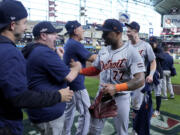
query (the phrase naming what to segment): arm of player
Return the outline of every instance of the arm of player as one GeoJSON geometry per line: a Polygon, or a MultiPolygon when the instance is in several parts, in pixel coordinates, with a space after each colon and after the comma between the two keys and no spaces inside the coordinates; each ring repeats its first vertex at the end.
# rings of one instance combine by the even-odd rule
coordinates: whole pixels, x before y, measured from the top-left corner
{"type": "Polygon", "coordinates": [[[156,60],[154,59],[150,64],[150,73],[146,78],[146,82],[151,83],[153,82],[153,76],[156,70],[156,60]]]}
{"type": "Polygon", "coordinates": [[[94,62],[96,60],[97,56],[96,54],[92,54],[88,59],[87,61],[92,62],[94,62]]]}
{"type": "Polygon", "coordinates": [[[146,82],[151,83],[153,82],[153,76],[156,70],[156,58],[154,52],[152,48],[148,43],[147,46],[147,54],[148,60],[150,63],[150,73],[146,78],[146,82]]]}
{"type": "Polygon", "coordinates": [[[72,59],[70,64],[71,68],[71,71],[70,72],[65,78],[68,82],[72,82],[78,75],[80,71],[80,70],[82,67],[81,63],[80,62],[76,62],[73,60],[72,59]]]}
{"type": "Polygon", "coordinates": [[[27,90],[20,94],[14,97],[9,98],[9,100],[12,104],[14,107],[25,108],[37,108],[48,107],[56,104],[60,102],[67,102],[71,100],[73,95],[73,91],[68,89],[70,88],[68,86],[67,88],[61,89],[58,91],[45,91],[39,92],[27,90]]]}
{"type": "Polygon", "coordinates": [[[135,90],[138,88],[142,87],[144,85],[145,81],[144,73],[142,72],[138,72],[140,73],[136,73],[134,76],[134,78],[127,82],[119,84],[102,84],[103,89],[104,93],[108,94],[106,93],[108,93],[112,96],[117,92],[135,90]]]}
{"type": "Polygon", "coordinates": [[[90,67],[84,68],[80,70],[80,74],[88,76],[95,76],[99,74],[100,72],[100,70],[92,66],[90,67]]]}

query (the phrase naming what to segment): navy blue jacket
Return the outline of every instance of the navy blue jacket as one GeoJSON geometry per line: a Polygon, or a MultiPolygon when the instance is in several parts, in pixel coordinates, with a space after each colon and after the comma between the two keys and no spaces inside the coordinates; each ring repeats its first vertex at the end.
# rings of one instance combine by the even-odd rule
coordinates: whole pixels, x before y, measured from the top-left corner
{"type": "Polygon", "coordinates": [[[146,94],[145,95],[139,111],[138,112],[135,118],[135,122],[134,122],[135,124],[133,126],[135,130],[138,134],[139,135],[150,135],[150,122],[153,112],[152,101],[151,88],[150,84],[146,83],[144,89],[143,87],[143,92],[144,90],[146,94]]]}
{"type": "MultiPolygon", "coordinates": [[[[27,62],[27,69],[28,87],[30,90],[39,92],[50,91],[58,91],[59,89],[66,88],[67,86],[67,81],[66,83],[65,78],[70,72],[70,70],[66,65],[60,58],[56,52],[51,49],[46,45],[45,45],[38,43],[34,43],[36,44],[32,44],[25,46],[27,47],[23,49],[23,54],[26,54],[27,62]]],[[[58,118],[64,113],[65,107],[65,103],[62,103],[62,102],[55,105],[48,107],[41,108],[35,109],[28,109],[28,113],[29,117],[32,122],[37,123],[46,122],[54,120],[58,118]]]]}
{"type": "Polygon", "coordinates": [[[165,52],[164,55],[164,60],[162,64],[162,65],[163,70],[169,70],[170,71],[172,67],[174,62],[173,61],[173,57],[168,54],[170,53],[165,52]]]}
{"type": "Polygon", "coordinates": [[[22,123],[23,114],[22,113],[21,108],[35,108],[39,107],[52,105],[56,103],[60,102],[61,98],[60,94],[57,92],[46,92],[42,93],[32,92],[27,90],[26,66],[25,64],[26,64],[25,60],[21,52],[18,50],[13,42],[7,38],[3,36],[0,36],[0,90],[0,128],[9,127],[11,131],[14,135],[22,135],[23,126],[22,123]]]}
{"type": "MultiPolygon", "coordinates": [[[[69,66],[70,60],[73,59],[76,61],[82,62],[81,63],[84,69],[86,66],[86,62],[92,54],[86,49],[85,49],[84,45],[77,41],[71,38],[66,42],[64,49],[65,51],[64,57],[63,59],[65,63],[69,66]]],[[[71,83],[69,84],[70,88],[71,89],[75,91],[80,90],[81,90],[85,89],[84,80],[84,75],[80,75],[80,73],[75,80],[71,83]]]]}
{"type": "Polygon", "coordinates": [[[154,52],[156,57],[157,69],[156,67],[157,70],[160,74],[160,78],[163,78],[163,73],[162,64],[164,60],[164,57],[162,48],[158,46],[157,48],[153,49],[154,52]]]}

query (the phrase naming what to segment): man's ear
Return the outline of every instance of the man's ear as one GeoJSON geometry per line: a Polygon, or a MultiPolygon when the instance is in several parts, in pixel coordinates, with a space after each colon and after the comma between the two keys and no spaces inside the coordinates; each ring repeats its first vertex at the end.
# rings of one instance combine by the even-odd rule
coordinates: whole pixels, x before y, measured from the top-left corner
{"type": "Polygon", "coordinates": [[[75,31],[73,31],[76,36],[76,29],[73,30],[75,31]]]}
{"type": "Polygon", "coordinates": [[[14,21],[12,21],[9,26],[9,30],[12,31],[16,30],[15,29],[16,22],[14,21]]]}
{"type": "Polygon", "coordinates": [[[46,40],[47,34],[45,33],[40,33],[40,37],[42,40],[46,40]]]}

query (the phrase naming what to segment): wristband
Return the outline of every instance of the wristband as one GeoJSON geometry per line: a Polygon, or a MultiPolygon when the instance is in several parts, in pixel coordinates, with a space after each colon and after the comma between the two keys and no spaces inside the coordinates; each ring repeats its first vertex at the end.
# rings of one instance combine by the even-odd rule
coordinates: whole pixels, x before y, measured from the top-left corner
{"type": "Polygon", "coordinates": [[[115,87],[117,92],[124,91],[128,90],[128,86],[127,83],[123,83],[119,84],[116,84],[115,87]]]}

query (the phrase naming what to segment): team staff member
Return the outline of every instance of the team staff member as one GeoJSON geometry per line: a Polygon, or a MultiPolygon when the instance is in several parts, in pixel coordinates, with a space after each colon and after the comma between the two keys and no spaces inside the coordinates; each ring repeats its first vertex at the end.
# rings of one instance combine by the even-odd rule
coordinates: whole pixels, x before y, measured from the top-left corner
{"type": "MultiPolygon", "coordinates": [[[[150,74],[146,74],[146,83],[152,83],[153,81],[153,77],[154,73],[156,70],[156,62],[155,55],[151,46],[146,42],[142,40],[140,40],[139,35],[140,25],[136,22],[132,22],[129,24],[125,24],[127,27],[127,35],[129,40],[128,43],[129,44],[136,48],[140,54],[144,62],[147,71],[148,63],[150,63],[150,74]]],[[[143,100],[144,94],[140,91],[142,90],[144,86],[134,91],[133,92],[132,99],[133,117],[133,125],[135,125],[134,120],[139,110],[143,100]]],[[[133,132],[135,132],[134,130],[133,132]]]]}
{"type": "Polygon", "coordinates": [[[162,64],[164,60],[164,57],[162,48],[158,45],[158,41],[156,37],[153,36],[149,38],[149,42],[152,47],[156,57],[157,69],[158,75],[159,73],[159,79],[158,77],[159,84],[155,85],[153,82],[152,89],[154,89],[155,94],[156,98],[156,108],[154,112],[154,116],[159,116],[160,114],[161,98],[161,91],[162,87],[163,73],[162,64]]]}
{"type": "MultiPolygon", "coordinates": [[[[33,34],[35,38],[35,43],[30,45],[26,47],[23,51],[27,59],[27,71],[28,85],[30,90],[40,92],[49,90],[56,91],[61,88],[66,88],[67,86],[67,81],[70,82],[74,80],[77,76],[80,69],[81,69],[81,65],[80,62],[72,62],[71,65],[72,66],[71,70],[69,69],[60,57],[56,51],[55,42],[58,37],[57,33],[60,32],[60,29],[55,29],[51,23],[46,21],[43,21],[34,26],[33,30],[33,34]]],[[[36,109],[28,109],[28,113],[30,120],[34,123],[39,127],[42,134],[45,135],[61,135],[64,124],[64,115],[63,115],[65,108],[66,104],[64,103],[59,103],[55,105],[54,106],[36,109]]]]}
{"type": "MultiPolygon", "coordinates": [[[[128,135],[129,112],[130,110],[130,95],[129,91],[134,90],[144,85],[144,73],[145,69],[142,58],[138,52],[133,50],[135,49],[129,44],[124,44],[122,40],[122,34],[123,30],[122,25],[118,20],[112,19],[107,19],[101,29],[103,32],[102,36],[108,46],[100,50],[96,60],[93,62],[94,67],[86,68],[87,69],[82,69],[80,73],[87,75],[92,75],[92,74],[100,72],[100,82],[99,91],[102,90],[106,93],[108,93],[112,96],[114,96],[118,109],[118,115],[114,119],[114,123],[117,135],[128,135]]],[[[91,124],[89,134],[92,135],[100,135],[104,125],[106,119],[101,119],[91,118],[91,124]]]]}
{"type": "Polygon", "coordinates": [[[164,60],[162,64],[163,72],[163,80],[162,84],[163,98],[167,100],[167,87],[170,94],[170,98],[173,99],[174,99],[174,93],[171,81],[171,75],[172,73],[170,72],[173,72],[172,69],[174,66],[173,67],[174,61],[172,56],[171,56],[169,51],[168,50],[168,46],[165,46],[164,49],[164,60]]]}
{"type": "Polygon", "coordinates": [[[7,1],[0,3],[0,66],[0,123],[0,135],[22,135],[23,126],[22,123],[23,114],[22,113],[21,108],[39,108],[56,104],[62,101],[69,101],[74,93],[67,88],[58,91],[47,91],[39,93],[35,92],[28,91],[27,84],[26,73],[25,60],[22,54],[16,47],[15,42],[21,39],[22,36],[26,29],[27,16],[27,12],[21,2],[15,1],[7,1]]]}
{"type": "MultiPolygon", "coordinates": [[[[71,129],[74,119],[75,110],[77,109],[77,110],[80,114],[79,118],[78,119],[78,128],[76,134],[77,135],[87,135],[89,127],[90,120],[90,116],[89,111],[88,109],[90,105],[90,101],[89,96],[84,84],[84,76],[82,75],[78,75],[78,76],[73,82],[69,84],[70,88],[74,91],[74,95],[72,100],[71,101],[67,103],[67,105],[65,113],[65,125],[64,132],[65,130],[65,135],[71,135],[71,129]]],[[[86,61],[88,61],[92,62],[95,60],[96,56],[95,54],[91,54],[87,49],[85,49],[84,45],[79,42],[84,39],[83,35],[84,31],[80,23],[76,21],[68,21],[65,27],[69,36],[69,38],[65,45],[65,48],[64,61],[69,67],[70,61],[72,58],[76,61],[80,61],[83,67],[87,66],[86,65],[86,61]]]]}

